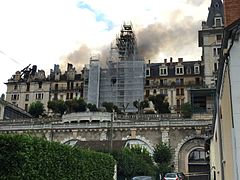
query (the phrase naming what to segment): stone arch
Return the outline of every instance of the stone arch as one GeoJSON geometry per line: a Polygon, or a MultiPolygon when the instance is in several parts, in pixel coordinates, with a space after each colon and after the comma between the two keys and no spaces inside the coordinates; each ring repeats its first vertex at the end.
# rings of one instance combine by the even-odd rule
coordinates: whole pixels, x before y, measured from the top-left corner
{"type": "Polygon", "coordinates": [[[175,170],[177,171],[186,172],[184,173],[188,172],[188,157],[190,153],[191,152],[195,149],[199,148],[203,148],[204,149],[205,136],[187,136],[179,143],[175,151],[174,160],[175,170]]]}
{"type": "Polygon", "coordinates": [[[140,136],[136,136],[135,138],[130,137],[132,136],[129,136],[122,138],[122,140],[126,140],[126,142],[127,140],[126,145],[129,143],[133,142],[133,144],[139,144],[144,146],[148,150],[150,154],[153,154],[153,150],[154,150],[152,143],[144,137],[140,136]]]}
{"type": "Polygon", "coordinates": [[[86,138],[82,138],[81,136],[77,136],[76,138],[74,137],[70,137],[64,138],[61,142],[61,144],[68,144],[68,142],[74,141],[78,141],[78,140],[82,141],[86,141],[86,138]]]}

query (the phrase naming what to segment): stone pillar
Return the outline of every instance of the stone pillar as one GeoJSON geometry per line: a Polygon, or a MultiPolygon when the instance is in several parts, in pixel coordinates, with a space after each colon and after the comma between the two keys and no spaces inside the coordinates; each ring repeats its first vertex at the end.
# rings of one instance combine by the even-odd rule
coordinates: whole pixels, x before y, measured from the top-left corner
{"type": "Polygon", "coordinates": [[[167,128],[163,130],[162,133],[162,142],[167,144],[168,146],[169,144],[169,128],[167,128]]]}
{"type": "Polygon", "coordinates": [[[136,137],[136,130],[138,129],[134,128],[131,128],[131,138],[135,139],[136,137]]]}

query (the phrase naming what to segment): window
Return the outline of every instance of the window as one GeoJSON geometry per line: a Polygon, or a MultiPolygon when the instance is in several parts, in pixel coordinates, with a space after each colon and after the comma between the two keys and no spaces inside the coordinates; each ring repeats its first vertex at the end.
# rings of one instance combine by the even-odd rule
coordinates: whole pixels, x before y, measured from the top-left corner
{"type": "Polygon", "coordinates": [[[147,78],[148,77],[150,76],[150,68],[147,68],[145,72],[147,78]]]}
{"type": "Polygon", "coordinates": [[[25,104],[25,111],[28,111],[28,104],[25,104]]]}
{"type": "Polygon", "coordinates": [[[30,83],[27,83],[26,91],[30,91],[30,83]]]}
{"type": "Polygon", "coordinates": [[[217,17],[214,19],[215,25],[215,27],[221,27],[222,25],[222,18],[221,17],[217,17]]]}
{"type": "Polygon", "coordinates": [[[43,88],[42,87],[42,82],[37,83],[39,84],[39,89],[43,88]]]}
{"type": "Polygon", "coordinates": [[[19,100],[19,95],[18,94],[14,94],[11,96],[11,100],[19,100]]]}
{"type": "Polygon", "coordinates": [[[177,77],[176,81],[176,85],[184,85],[184,79],[182,78],[178,79],[177,77]]]}
{"type": "Polygon", "coordinates": [[[17,90],[17,85],[14,85],[14,90],[17,90]]]}
{"type": "Polygon", "coordinates": [[[214,71],[217,71],[218,67],[218,64],[216,63],[214,63],[214,71]]]}
{"type": "Polygon", "coordinates": [[[168,71],[167,67],[160,67],[159,72],[160,70],[159,75],[162,76],[167,76],[168,75],[168,71]]]}
{"type": "Polygon", "coordinates": [[[220,34],[216,35],[216,42],[217,44],[221,44],[222,40],[222,36],[223,35],[220,34]]]}
{"type": "Polygon", "coordinates": [[[199,65],[194,65],[194,74],[200,74],[200,69],[199,65]]]}
{"type": "Polygon", "coordinates": [[[146,90],[146,97],[148,97],[150,93],[149,90],[146,90]]]}
{"type": "Polygon", "coordinates": [[[196,149],[192,151],[189,155],[189,160],[190,162],[195,161],[204,161],[206,156],[206,154],[204,150],[202,149],[196,149]]]}
{"type": "Polygon", "coordinates": [[[181,67],[176,67],[175,72],[176,75],[183,75],[184,73],[184,69],[181,65],[181,67]]]}
{"type": "Polygon", "coordinates": [[[181,95],[184,95],[184,90],[185,89],[181,88],[181,95]]]}
{"type": "Polygon", "coordinates": [[[25,99],[25,101],[29,101],[29,94],[26,94],[25,99]]]}
{"type": "Polygon", "coordinates": [[[156,94],[157,93],[155,88],[153,91],[153,94],[156,94]]]}
{"type": "Polygon", "coordinates": [[[186,72],[187,74],[191,74],[191,67],[187,67],[186,72]]]}
{"type": "Polygon", "coordinates": [[[221,52],[221,48],[218,48],[214,47],[213,50],[213,56],[215,57],[219,57],[219,56],[221,52]]]}
{"type": "Polygon", "coordinates": [[[55,84],[55,90],[58,90],[58,84],[55,84]]]}
{"type": "Polygon", "coordinates": [[[149,86],[149,80],[146,80],[146,84],[144,85],[149,86]]]}
{"type": "Polygon", "coordinates": [[[176,89],[176,95],[179,96],[180,95],[179,91],[180,93],[179,89],[176,89]]]}
{"type": "Polygon", "coordinates": [[[36,99],[39,100],[43,99],[43,93],[37,93],[36,95],[36,99]]]}

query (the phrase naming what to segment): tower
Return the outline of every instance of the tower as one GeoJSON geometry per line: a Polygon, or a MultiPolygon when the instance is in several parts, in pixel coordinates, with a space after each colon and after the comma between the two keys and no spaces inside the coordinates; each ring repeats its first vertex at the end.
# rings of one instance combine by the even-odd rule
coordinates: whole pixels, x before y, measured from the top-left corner
{"type": "Polygon", "coordinates": [[[223,4],[221,0],[212,0],[209,9],[207,20],[202,22],[202,28],[198,33],[199,48],[200,47],[202,47],[202,59],[204,63],[204,82],[207,87],[215,87],[216,85],[218,65],[218,61],[221,50],[221,46],[223,34],[224,24],[224,13],[223,4]]]}

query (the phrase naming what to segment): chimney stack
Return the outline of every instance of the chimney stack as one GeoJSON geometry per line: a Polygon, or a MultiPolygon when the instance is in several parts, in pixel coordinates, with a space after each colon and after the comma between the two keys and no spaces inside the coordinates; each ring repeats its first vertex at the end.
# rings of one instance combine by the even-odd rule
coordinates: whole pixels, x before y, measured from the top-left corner
{"type": "Polygon", "coordinates": [[[235,21],[240,18],[240,1],[238,0],[224,0],[224,13],[225,27],[226,27],[231,24],[235,21]]]}
{"type": "Polygon", "coordinates": [[[167,63],[167,59],[164,59],[164,63],[166,64],[167,63]]]}
{"type": "Polygon", "coordinates": [[[170,59],[170,63],[172,63],[173,58],[171,56],[170,59]]]}
{"type": "Polygon", "coordinates": [[[183,62],[183,58],[178,58],[178,62],[181,63],[183,62]]]}
{"type": "Polygon", "coordinates": [[[152,61],[148,60],[148,64],[152,63],[150,62],[152,61]]]}

